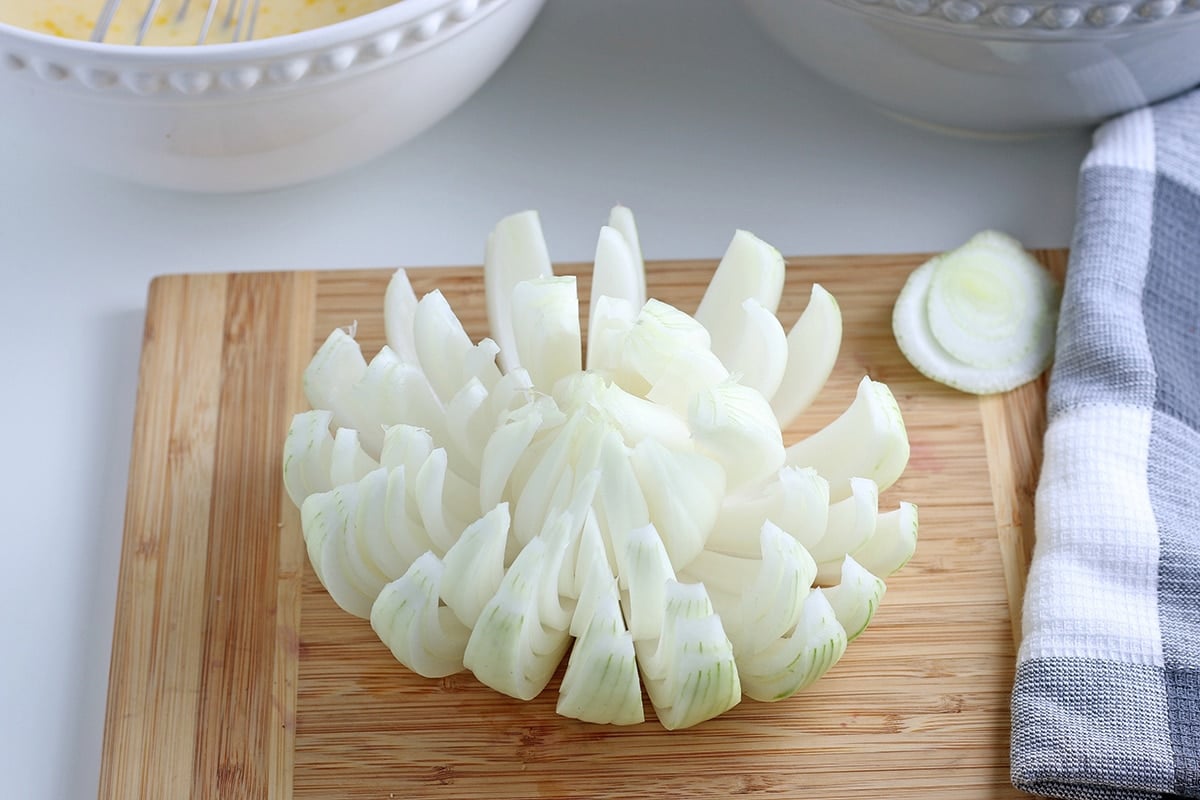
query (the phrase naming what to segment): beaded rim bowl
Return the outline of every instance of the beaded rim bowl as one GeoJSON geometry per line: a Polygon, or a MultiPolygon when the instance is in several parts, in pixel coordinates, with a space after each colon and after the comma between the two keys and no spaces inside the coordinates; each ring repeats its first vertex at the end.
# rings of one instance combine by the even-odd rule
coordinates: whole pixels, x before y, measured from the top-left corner
{"type": "Polygon", "coordinates": [[[1119,29],[1129,30],[1175,19],[1200,11],[1200,0],[1150,0],[1118,2],[1103,0],[1066,2],[985,0],[833,0],[838,4],[855,8],[861,11],[926,26],[952,28],[961,33],[976,31],[993,35],[1007,31],[1025,34],[1069,32],[1074,35],[1107,34],[1119,29]]]}
{"type": "Polygon", "coordinates": [[[323,178],[381,155],[436,124],[487,82],[517,45],[541,10],[544,0],[407,0],[339,23],[289,35],[237,43],[170,47],[105,44],[53,37],[0,24],[0,99],[7,127],[31,149],[137,183],[190,191],[217,192],[261,191],[323,178]]]}
{"type": "Polygon", "coordinates": [[[347,73],[374,68],[381,63],[410,57],[472,24],[502,4],[503,0],[405,0],[367,14],[316,29],[278,37],[228,44],[189,46],[143,46],[97,43],[51,36],[0,23],[0,70],[24,73],[43,81],[85,91],[150,96],[167,93],[182,98],[265,91],[326,80],[347,73]]]}
{"type": "Polygon", "coordinates": [[[741,0],[761,29],[806,67],[893,117],[943,132],[993,138],[1025,137],[1093,125],[1110,117],[1184,91],[1200,82],[1200,0],[924,0],[741,0]]]}

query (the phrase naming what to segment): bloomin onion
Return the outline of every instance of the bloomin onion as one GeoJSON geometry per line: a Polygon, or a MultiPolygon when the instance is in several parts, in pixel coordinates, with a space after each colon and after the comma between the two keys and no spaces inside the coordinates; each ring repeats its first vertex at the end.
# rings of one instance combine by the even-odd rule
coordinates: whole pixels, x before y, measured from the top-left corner
{"type": "Polygon", "coordinates": [[[340,608],[369,622],[399,662],[425,677],[440,677],[465,669],[496,691],[525,700],[539,695],[569,651],[556,708],[560,714],[594,723],[631,724],[643,721],[643,688],[664,727],[688,727],[726,711],[746,696],[766,702],[787,697],[824,675],[865,627],[882,599],[885,577],[905,564],[916,546],[917,514],[911,503],[880,514],[878,496],[901,475],[910,453],[901,413],[887,386],[864,377],[845,414],[805,440],[787,445],[781,432],[816,397],[834,366],[842,334],[839,306],[819,285],[789,333],[775,316],[784,284],[784,262],[776,250],[745,231],[737,231],[694,316],[646,295],[644,267],[633,215],[619,206],[599,235],[589,313],[586,366],[575,278],[554,276],[536,213],[526,212],[502,220],[487,240],[485,281],[491,338],[473,343],[440,291],[417,299],[403,270],[395,272],[384,299],[387,345],[367,363],[351,331],[333,330],[304,373],[306,395],[315,410],[297,414],[286,439],[283,470],[287,491],[301,511],[304,540],[315,573],[340,608]]]}

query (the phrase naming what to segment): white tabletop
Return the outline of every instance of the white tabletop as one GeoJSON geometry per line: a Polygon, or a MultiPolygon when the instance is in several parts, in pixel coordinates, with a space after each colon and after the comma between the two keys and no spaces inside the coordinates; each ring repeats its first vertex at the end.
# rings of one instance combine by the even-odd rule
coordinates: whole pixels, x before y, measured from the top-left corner
{"type": "Polygon", "coordinates": [[[187,196],[133,187],[77,170],[20,144],[0,147],[0,314],[8,443],[1,468],[6,556],[0,586],[0,769],[6,798],[87,798],[96,792],[141,328],[148,280],[163,272],[478,264],[485,234],[501,215],[538,207],[555,260],[587,260],[609,207],[618,201],[635,209],[647,258],[719,257],[735,227],[748,228],[790,255],[945,250],[985,226],[1007,230],[1032,247],[1068,245],[1072,228],[1077,169],[1088,144],[1088,132],[1032,141],[1001,143],[952,139],[895,122],[805,72],[779,51],[730,3],[552,0],[526,40],[491,82],[458,111],[418,139],[373,164],[335,179],[287,191],[247,196],[187,196]]]}

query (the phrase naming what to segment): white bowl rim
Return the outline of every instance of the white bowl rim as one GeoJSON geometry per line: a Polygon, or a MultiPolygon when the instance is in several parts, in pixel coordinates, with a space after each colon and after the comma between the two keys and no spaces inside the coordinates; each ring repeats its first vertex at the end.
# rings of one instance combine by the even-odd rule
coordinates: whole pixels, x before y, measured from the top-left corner
{"type": "Polygon", "coordinates": [[[472,16],[479,6],[503,4],[504,0],[400,0],[382,8],[348,19],[300,32],[244,42],[197,45],[147,45],[113,44],[55,36],[0,22],[0,44],[7,40],[20,42],[47,54],[53,52],[62,57],[94,56],[103,61],[142,62],[147,65],[168,63],[174,67],[199,67],[248,59],[270,59],[331,47],[344,42],[362,39],[396,27],[410,24],[440,12],[449,13],[461,8],[472,16]]]}
{"type": "MultiPolygon", "coordinates": [[[[977,34],[1022,39],[1028,37],[1067,39],[1083,36],[1121,34],[1150,27],[1200,20],[1200,0],[1023,0],[864,0],[824,0],[860,14],[924,29],[948,31],[969,35],[977,34]]],[[[742,0],[752,6],[762,0],[742,0]]]]}

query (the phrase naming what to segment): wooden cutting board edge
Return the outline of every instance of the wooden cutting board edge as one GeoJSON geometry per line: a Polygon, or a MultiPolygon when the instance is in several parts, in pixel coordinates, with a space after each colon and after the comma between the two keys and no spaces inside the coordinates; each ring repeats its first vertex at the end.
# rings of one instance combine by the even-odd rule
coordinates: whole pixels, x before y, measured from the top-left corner
{"type": "MultiPolygon", "coordinates": [[[[165,276],[151,283],[148,301],[119,583],[99,796],[227,796],[260,786],[272,797],[292,797],[300,594],[306,559],[294,510],[280,486],[273,487],[284,528],[274,558],[279,577],[272,584],[271,610],[282,612],[264,650],[273,652],[262,671],[272,696],[268,741],[241,741],[229,719],[245,712],[238,697],[220,697],[223,664],[191,658],[196,652],[227,653],[263,644],[220,639],[231,631],[202,628],[200,641],[172,638],[194,620],[209,593],[221,589],[205,571],[206,555],[196,547],[221,547],[220,520],[207,520],[210,541],[170,534],[209,514],[213,477],[222,458],[235,467],[238,453],[196,446],[223,424],[251,436],[262,421],[236,422],[222,393],[237,392],[237,383],[262,379],[264,369],[291,388],[279,407],[297,409],[305,406],[299,377],[312,352],[316,287],[323,280],[346,280],[350,272],[274,273],[276,291],[247,308],[229,308],[227,298],[245,295],[232,290],[239,280],[269,280],[266,273],[165,276]],[[241,342],[237,336],[265,314],[273,320],[260,336],[276,334],[291,345],[269,360],[250,351],[262,341],[241,342]],[[269,760],[263,775],[238,774],[246,748],[265,748],[269,760]],[[211,335],[213,318],[223,318],[223,340],[196,349],[188,337],[211,335]],[[184,482],[184,506],[167,508],[163,498],[184,482]],[[195,737],[198,725],[224,726],[230,736],[195,737]],[[167,414],[161,401],[165,377],[171,396],[167,414]],[[132,636],[135,631],[163,632],[164,636],[132,636]],[[166,452],[165,467],[153,454],[166,452]]],[[[1020,642],[1020,609],[1033,538],[1033,503],[1044,423],[1044,378],[1008,394],[979,399],[1014,642],[1020,642]]],[[[478,279],[478,268],[413,270],[414,282],[478,279]]],[[[789,260],[815,272],[831,267],[852,268],[856,259],[877,259],[881,256],[830,256],[789,260]]],[[[1061,278],[1067,261],[1065,251],[1040,251],[1035,254],[1061,278]]],[[[923,259],[919,254],[886,257],[911,267],[923,259]]],[[[587,272],[585,265],[566,265],[563,273],[587,272]]],[[[679,261],[651,266],[670,268],[698,263],[679,261]]],[[[234,494],[268,487],[225,487],[234,494]]],[[[230,687],[245,678],[225,676],[230,687]]]]}

